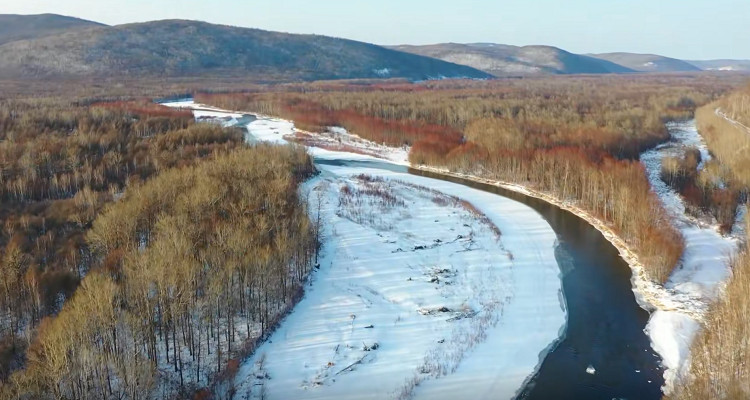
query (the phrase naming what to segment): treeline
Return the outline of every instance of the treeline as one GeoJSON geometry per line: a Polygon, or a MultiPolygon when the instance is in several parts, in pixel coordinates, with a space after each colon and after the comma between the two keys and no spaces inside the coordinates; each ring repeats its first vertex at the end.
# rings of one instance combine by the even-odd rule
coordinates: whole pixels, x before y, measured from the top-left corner
{"type": "Polygon", "coordinates": [[[315,171],[310,158],[301,147],[260,146],[236,151],[187,167],[168,170],[142,184],[131,184],[122,199],[104,208],[86,236],[96,268],[84,277],[80,287],[56,317],[45,319],[29,348],[27,368],[13,375],[3,394],[4,398],[126,398],[187,396],[238,366],[234,358],[247,353],[301,294],[301,285],[311,267],[318,242],[304,204],[297,197],[297,185],[315,171]]]}
{"type": "Polygon", "coordinates": [[[661,179],[679,193],[685,202],[687,212],[699,218],[705,214],[709,215],[717,221],[722,232],[727,233],[731,231],[734,226],[739,202],[746,197],[746,191],[736,186],[736,182],[728,178],[727,169],[715,159],[703,160],[700,151],[696,148],[686,148],[677,156],[667,157],[662,160],[661,179]]]}
{"type": "Polygon", "coordinates": [[[198,94],[195,100],[225,108],[271,114],[294,120],[303,129],[317,130],[335,124],[367,139],[393,146],[411,145],[410,161],[501,180],[529,185],[565,200],[574,201],[588,211],[610,223],[627,242],[637,250],[653,279],[664,282],[681,256],[683,247],[680,235],[667,221],[664,210],[652,192],[638,158],[642,151],[669,138],[666,121],[692,118],[696,106],[712,100],[722,89],[713,87],[712,79],[591,77],[561,79],[531,79],[482,82],[459,81],[382,85],[350,85],[346,87],[280,87],[277,91],[224,94],[198,94]]]}
{"type": "Polygon", "coordinates": [[[738,122],[746,127],[750,127],[750,84],[742,88],[734,91],[722,98],[717,102],[717,106],[730,118],[738,122]]]}
{"type": "Polygon", "coordinates": [[[727,98],[719,102],[713,102],[697,110],[696,117],[699,131],[704,138],[711,152],[726,168],[722,173],[722,178],[729,182],[733,182],[742,187],[750,187],[750,133],[724,119],[717,111],[722,112],[727,104],[727,98]]]}
{"type": "MultiPolygon", "coordinates": [[[[666,160],[668,168],[674,169],[667,174],[679,176],[677,188],[683,195],[690,206],[715,217],[724,232],[728,232],[735,221],[736,210],[738,205],[747,201],[750,182],[750,129],[729,121],[725,117],[732,119],[741,124],[749,119],[750,111],[750,87],[732,93],[700,108],[696,112],[697,126],[708,147],[715,159],[706,163],[701,171],[691,170],[692,165],[685,165],[686,156],[680,157],[676,160],[666,160]]],[[[670,183],[676,183],[673,178],[670,183]]]]}
{"type": "Polygon", "coordinates": [[[549,79],[451,83],[402,84],[370,86],[353,84],[345,89],[314,86],[306,90],[282,86],[279,92],[259,92],[231,95],[197,94],[195,100],[231,109],[244,109],[294,119],[301,129],[316,130],[323,126],[338,124],[363,137],[392,146],[411,145],[416,158],[440,158],[461,144],[460,135],[469,125],[483,120],[504,129],[528,148],[549,148],[568,145],[604,151],[618,158],[636,158],[643,149],[665,140],[669,136],[663,122],[668,119],[686,118],[692,115],[696,103],[705,103],[716,90],[700,84],[668,86],[657,81],[597,78],[570,78],[566,80],[549,79]],[[414,129],[424,131],[423,137],[414,129]]]}
{"type": "Polygon", "coordinates": [[[294,121],[298,129],[314,132],[323,132],[330,126],[338,126],[369,140],[394,147],[411,146],[418,148],[430,148],[444,154],[462,143],[462,133],[456,129],[422,121],[389,119],[364,115],[355,110],[345,109],[330,109],[315,101],[292,97],[269,95],[265,94],[242,96],[198,94],[195,101],[218,105],[233,110],[249,110],[265,114],[281,116],[294,121]]]}
{"type": "Polygon", "coordinates": [[[82,277],[89,273],[94,262],[85,234],[102,208],[120,197],[126,188],[169,168],[194,164],[202,158],[231,151],[243,145],[242,132],[215,126],[194,124],[191,114],[156,106],[143,109],[141,103],[89,107],[57,99],[34,99],[26,101],[0,101],[0,227],[0,382],[4,382],[12,371],[26,363],[26,349],[40,321],[47,316],[55,315],[76,290],[82,277]]]}
{"type": "MultiPolygon", "coordinates": [[[[679,383],[670,398],[679,399],[737,399],[750,397],[750,319],[750,252],[746,242],[744,248],[731,262],[732,274],[718,302],[712,305],[703,324],[703,328],[691,346],[690,374],[679,383]]],[[[717,114],[717,110],[727,112],[727,116],[737,121],[750,121],[750,109],[747,105],[747,87],[699,109],[697,116],[699,129],[712,153],[724,167],[720,173],[726,187],[741,193],[740,200],[745,202],[750,178],[750,135],[744,128],[736,126],[717,114]]],[[[750,222],[746,215],[745,222],[746,232],[750,232],[750,222]]]]}
{"type": "Polygon", "coordinates": [[[660,282],[665,282],[682,255],[684,244],[681,235],[671,224],[658,198],[650,189],[643,165],[638,160],[619,160],[607,155],[597,155],[593,158],[589,152],[576,147],[565,147],[517,152],[511,151],[489,151],[478,146],[467,145],[449,154],[445,162],[437,165],[448,167],[453,170],[507,182],[520,183],[551,194],[566,201],[574,201],[578,206],[610,224],[617,231],[618,235],[636,250],[650,277],[660,282]]]}

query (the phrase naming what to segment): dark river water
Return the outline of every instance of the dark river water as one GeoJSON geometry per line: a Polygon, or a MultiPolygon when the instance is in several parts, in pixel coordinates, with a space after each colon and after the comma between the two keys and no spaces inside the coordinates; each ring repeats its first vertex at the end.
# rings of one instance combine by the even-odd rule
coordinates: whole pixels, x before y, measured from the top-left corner
{"type": "Polygon", "coordinates": [[[556,250],[556,257],[562,272],[562,283],[568,310],[568,323],[565,335],[545,357],[538,371],[519,392],[517,399],[660,399],[663,379],[659,356],[655,354],[644,331],[649,315],[636,302],[630,283],[631,271],[619,255],[615,247],[606,240],[602,234],[576,215],[540,200],[494,186],[474,182],[469,180],[378,162],[335,160],[315,160],[319,164],[342,165],[389,170],[449,181],[496,194],[521,202],[539,212],[557,234],[559,245],[556,250]],[[596,371],[592,374],[586,371],[591,366],[596,371]]]}
{"type": "Polygon", "coordinates": [[[562,283],[568,309],[568,323],[565,335],[545,358],[539,369],[518,395],[518,399],[660,399],[663,382],[663,372],[660,367],[660,358],[653,350],[644,331],[649,315],[636,302],[630,283],[631,271],[614,246],[606,240],[602,234],[578,216],[543,201],[498,187],[419,170],[409,169],[408,173],[457,183],[510,198],[531,207],[542,215],[557,234],[559,245],[556,251],[556,257],[562,272],[562,283]],[[587,373],[588,366],[593,366],[595,373],[587,373]]]}
{"type": "MultiPolygon", "coordinates": [[[[614,247],[598,231],[576,215],[540,200],[494,186],[382,162],[315,159],[317,164],[342,165],[381,169],[412,174],[456,183],[489,192],[515,200],[532,208],[542,215],[556,233],[559,244],[556,250],[556,258],[562,272],[562,284],[567,306],[568,322],[565,334],[546,356],[538,370],[518,393],[517,399],[574,399],[578,400],[599,399],[660,399],[663,379],[659,356],[651,349],[649,340],[644,331],[649,315],[636,302],[630,283],[631,272],[614,247]],[[592,374],[586,371],[591,366],[596,371],[592,374]]],[[[467,388],[467,399],[471,398],[471,388],[467,388]]]]}

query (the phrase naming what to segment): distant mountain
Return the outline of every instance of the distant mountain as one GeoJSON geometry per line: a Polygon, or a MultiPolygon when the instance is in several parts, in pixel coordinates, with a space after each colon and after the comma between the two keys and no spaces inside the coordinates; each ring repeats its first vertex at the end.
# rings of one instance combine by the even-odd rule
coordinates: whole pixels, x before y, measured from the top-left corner
{"type": "Polygon", "coordinates": [[[0,45],[11,42],[20,40],[33,39],[56,34],[66,31],[104,25],[96,22],[70,17],[52,14],[30,15],[22,15],[0,14],[0,45]]]}
{"type": "Polygon", "coordinates": [[[739,71],[750,72],[750,60],[689,60],[687,62],[703,70],[724,71],[739,71]]]}
{"type": "Polygon", "coordinates": [[[685,61],[658,55],[650,54],[640,54],[632,53],[618,52],[616,53],[590,54],[590,56],[603,60],[618,64],[633,70],[640,72],[681,72],[700,71],[701,69],[685,61]]]}
{"type": "Polygon", "coordinates": [[[56,35],[31,40],[10,42],[0,46],[0,76],[13,77],[93,76],[252,76],[256,78],[301,79],[327,79],[400,77],[415,80],[448,77],[488,78],[488,74],[469,67],[393,50],[367,43],[315,35],[298,35],[180,20],[166,20],[109,27],[104,26],[64,32],[56,35]]]}
{"type": "Polygon", "coordinates": [[[418,46],[403,45],[390,47],[396,50],[404,51],[473,67],[497,76],[553,74],[598,74],[635,72],[630,69],[611,62],[583,55],[574,54],[558,48],[549,46],[526,46],[522,47],[498,44],[484,43],[461,44],[453,43],[418,46]]]}

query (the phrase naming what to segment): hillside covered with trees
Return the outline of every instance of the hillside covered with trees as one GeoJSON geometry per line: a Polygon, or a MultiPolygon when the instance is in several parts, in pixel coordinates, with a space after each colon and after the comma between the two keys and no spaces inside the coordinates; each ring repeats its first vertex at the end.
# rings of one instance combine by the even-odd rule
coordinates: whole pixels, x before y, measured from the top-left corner
{"type": "Polygon", "coordinates": [[[256,81],[275,81],[368,78],[405,78],[413,80],[436,79],[445,77],[488,78],[489,74],[466,66],[454,64],[431,58],[402,52],[363,42],[317,35],[292,34],[182,20],[166,20],[113,26],[96,26],[83,29],[71,29],[60,31],[53,35],[0,43],[0,78],[28,79],[152,77],[249,77],[256,81]]]}
{"type": "Polygon", "coordinates": [[[0,398],[137,398],[150,391],[164,397],[186,396],[217,381],[239,355],[246,354],[297,298],[318,246],[305,205],[298,200],[296,186],[314,172],[311,160],[302,148],[261,146],[246,147],[241,130],[194,122],[191,112],[176,111],[144,101],[126,102],[71,102],[55,99],[3,101],[0,105],[0,191],[2,203],[0,242],[0,398]]]}
{"type": "Polygon", "coordinates": [[[80,29],[103,26],[102,24],[77,18],[53,14],[27,15],[0,14],[0,45],[14,41],[34,39],[80,29]]]}

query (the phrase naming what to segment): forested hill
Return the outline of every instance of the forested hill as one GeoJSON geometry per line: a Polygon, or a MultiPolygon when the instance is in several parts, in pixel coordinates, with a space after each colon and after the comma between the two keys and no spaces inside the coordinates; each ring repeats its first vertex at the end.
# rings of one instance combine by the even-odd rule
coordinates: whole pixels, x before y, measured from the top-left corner
{"type": "Polygon", "coordinates": [[[493,43],[442,43],[430,45],[409,45],[391,46],[392,49],[435,58],[454,63],[470,66],[500,77],[521,75],[525,76],[559,74],[607,74],[696,72],[704,70],[733,71],[750,71],[750,60],[718,60],[686,61],[654,54],[644,54],[621,52],[597,54],[576,54],[556,47],[535,45],[529,46],[516,46],[493,43]]]}
{"type": "Polygon", "coordinates": [[[590,56],[596,58],[618,64],[638,72],[688,72],[699,71],[702,69],[683,60],[657,55],[619,52],[615,53],[591,54],[590,56]]]}
{"type": "Polygon", "coordinates": [[[588,74],[629,73],[636,72],[631,69],[611,62],[583,55],[574,54],[552,46],[517,46],[489,43],[473,43],[469,44],[449,43],[431,45],[417,46],[404,45],[391,47],[394,49],[436,58],[443,60],[473,67],[498,76],[522,75],[567,74],[588,74]]]}
{"type": "Polygon", "coordinates": [[[488,74],[472,68],[356,41],[313,35],[300,35],[218,25],[195,21],[165,20],[144,23],[76,29],[52,36],[29,40],[13,41],[0,46],[0,77],[86,77],[129,76],[133,77],[154,76],[189,77],[200,76],[246,76],[258,79],[305,79],[389,78],[396,77],[418,80],[447,77],[487,78],[488,74]]]}
{"type": "Polygon", "coordinates": [[[52,14],[28,15],[0,14],[0,45],[15,41],[39,38],[60,33],[67,31],[71,31],[90,27],[105,26],[99,23],[76,18],[52,14]]]}

